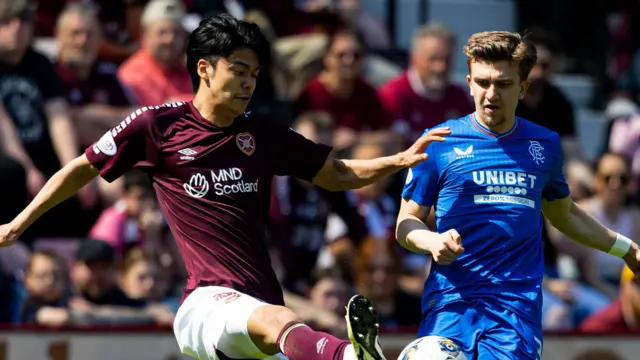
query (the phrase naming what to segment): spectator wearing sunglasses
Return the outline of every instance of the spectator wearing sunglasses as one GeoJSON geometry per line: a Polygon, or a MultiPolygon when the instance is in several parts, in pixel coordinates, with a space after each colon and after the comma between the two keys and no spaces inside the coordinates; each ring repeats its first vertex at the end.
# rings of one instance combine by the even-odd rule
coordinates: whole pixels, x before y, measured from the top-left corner
{"type": "MultiPolygon", "coordinates": [[[[615,231],[630,237],[636,237],[640,235],[640,213],[636,207],[630,203],[631,196],[634,192],[635,186],[630,175],[630,163],[628,158],[623,154],[609,152],[600,156],[595,163],[593,185],[593,196],[579,203],[581,208],[606,226],[615,231]]],[[[589,285],[607,296],[612,300],[618,297],[620,275],[625,265],[624,260],[617,258],[610,259],[586,248],[579,246],[572,246],[570,241],[560,235],[559,242],[559,247],[566,247],[574,254],[581,268],[584,280],[589,285]]]]}

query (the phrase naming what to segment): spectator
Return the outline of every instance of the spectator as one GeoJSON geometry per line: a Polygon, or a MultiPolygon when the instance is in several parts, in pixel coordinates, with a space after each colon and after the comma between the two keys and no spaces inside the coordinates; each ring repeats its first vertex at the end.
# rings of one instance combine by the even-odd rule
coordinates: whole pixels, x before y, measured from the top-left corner
{"type": "Polygon", "coordinates": [[[450,76],[453,53],[455,46],[455,37],[451,30],[440,24],[429,24],[418,29],[413,39],[410,57],[410,66],[408,70],[396,78],[392,79],[380,88],[380,96],[386,108],[390,113],[394,123],[394,129],[405,137],[407,142],[412,142],[420,136],[424,131],[449,119],[457,118],[473,112],[472,102],[466,90],[450,82],[450,76]]]}
{"type": "MultiPolygon", "coordinates": [[[[640,238],[640,213],[636,207],[628,203],[634,187],[630,173],[630,164],[628,158],[623,155],[612,153],[605,153],[597,160],[595,168],[595,176],[593,186],[595,195],[582,203],[582,209],[588,212],[598,220],[615,231],[625,234],[632,238],[640,238]]],[[[585,269],[585,278],[591,281],[590,285],[614,299],[617,295],[620,281],[620,274],[625,264],[622,259],[611,257],[606,254],[593,250],[586,253],[583,263],[592,265],[585,269]]]]}
{"type": "Polygon", "coordinates": [[[194,97],[189,76],[184,63],[184,52],[186,44],[186,33],[181,24],[185,14],[182,4],[176,0],[153,0],[146,5],[142,15],[141,22],[143,29],[141,48],[120,66],[118,74],[121,81],[132,89],[139,103],[143,105],[159,105],[167,102],[184,100],[189,101],[194,97]]]}
{"type": "Polygon", "coordinates": [[[62,80],[67,101],[71,104],[72,114],[81,139],[82,146],[87,147],[107,131],[117,125],[128,115],[136,109],[131,102],[117,78],[115,65],[111,63],[100,62],[96,61],[102,37],[101,29],[94,8],[84,3],[72,3],[64,8],[58,19],[56,37],[58,44],[58,53],[56,66],[58,74],[62,80]]]}
{"type": "Polygon", "coordinates": [[[562,137],[575,137],[575,129],[573,107],[559,88],[549,81],[557,66],[558,48],[553,38],[546,32],[538,30],[537,32],[532,32],[529,37],[536,47],[537,53],[537,62],[527,78],[530,84],[524,97],[520,102],[516,111],[516,115],[534,122],[556,132],[562,137]]]}
{"type": "MultiPolygon", "coordinates": [[[[621,234],[629,234],[631,238],[636,238],[640,235],[638,225],[640,221],[638,210],[633,206],[628,205],[631,183],[628,159],[623,155],[612,153],[605,153],[597,161],[595,167],[595,174],[593,184],[594,196],[579,202],[581,208],[602,223],[621,234]]],[[[553,241],[558,250],[571,256],[578,262],[582,280],[592,290],[588,292],[595,296],[594,289],[598,293],[597,297],[606,296],[610,302],[617,297],[621,271],[625,265],[624,260],[618,258],[602,255],[597,251],[589,249],[574,242],[554,229],[550,228],[553,241]]],[[[592,297],[587,294],[580,295],[576,293],[574,297],[592,310],[597,310],[602,301],[592,297]]],[[[568,289],[566,282],[563,288],[568,289]]]]}
{"type": "Polygon", "coordinates": [[[158,241],[156,238],[161,236],[163,223],[155,199],[150,179],[148,175],[138,170],[134,170],[124,175],[123,180],[124,192],[115,204],[104,210],[90,232],[90,237],[94,239],[104,241],[112,246],[118,259],[123,259],[126,252],[133,247],[149,246],[148,242],[155,245],[158,241]]]}
{"type": "Polygon", "coordinates": [[[137,299],[130,299],[116,284],[116,261],[113,249],[110,245],[102,241],[89,239],[82,243],[77,252],[71,272],[71,278],[74,294],[69,304],[71,309],[84,315],[83,322],[91,324],[149,324],[153,323],[172,324],[174,316],[168,312],[165,306],[158,306],[154,304],[147,305],[145,300],[137,299]]]}
{"type": "Polygon", "coordinates": [[[335,145],[338,149],[347,147],[354,143],[359,132],[365,131],[384,130],[390,125],[390,120],[381,105],[375,89],[362,79],[362,60],[365,54],[363,44],[360,38],[356,33],[346,30],[341,30],[333,35],[329,43],[324,59],[324,69],[319,75],[308,82],[297,101],[295,105],[297,114],[307,111],[326,111],[334,118],[336,127],[335,145]]]}
{"type": "Polygon", "coordinates": [[[153,259],[144,254],[142,250],[138,248],[134,248],[128,251],[123,262],[119,270],[118,284],[127,297],[136,300],[144,301],[148,303],[157,303],[163,300],[168,286],[167,279],[160,276],[159,270],[153,259]]]}
{"type": "Polygon", "coordinates": [[[68,285],[68,275],[64,261],[55,253],[44,251],[36,252],[32,255],[28,265],[25,280],[25,285],[27,293],[27,297],[23,305],[21,313],[21,321],[25,323],[34,323],[46,326],[59,326],[68,324],[70,321],[70,314],[67,309],[69,300],[68,285]]]}
{"type": "Polygon", "coordinates": [[[398,280],[401,273],[401,260],[394,243],[382,241],[369,236],[359,247],[356,262],[356,292],[368,297],[375,305],[378,313],[380,326],[391,329],[403,326],[418,326],[422,318],[421,313],[420,296],[410,295],[399,286],[398,280]]]}
{"type": "Polygon", "coordinates": [[[344,304],[348,302],[350,293],[348,284],[345,281],[340,270],[335,267],[316,271],[310,280],[310,293],[309,297],[312,304],[316,307],[330,311],[342,317],[346,314],[344,304]]]}
{"type": "MultiPolygon", "coordinates": [[[[42,184],[41,177],[47,178],[55,173],[59,168],[79,155],[81,151],[58,77],[50,61],[45,57],[31,48],[35,11],[33,3],[27,0],[0,0],[0,32],[6,35],[0,39],[0,116],[2,122],[8,121],[5,117],[9,118],[14,126],[4,125],[9,131],[5,136],[9,135],[16,130],[22,147],[28,157],[18,150],[19,146],[12,143],[4,145],[13,148],[11,155],[25,167],[29,184],[32,191],[42,184]]],[[[48,235],[71,236],[86,233],[86,216],[78,205],[77,200],[70,199],[57,209],[45,215],[39,223],[24,234],[24,239],[40,236],[46,231],[48,235]],[[62,217],[68,218],[69,214],[77,217],[80,226],[72,228],[63,225],[62,217]]],[[[87,186],[80,191],[78,198],[85,208],[91,208],[96,204],[95,186],[87,186]]]]}
{"type": "Polygon", "coordinates": [[[346,327],[343,319],[345,315],[345,310],[344,305],[348,300],[349,295],[348,286],[345,281],[339,268],[334,267],[316,271],[313,276],[309,279],[309,285],[311,289],[309,299],[285,292],[285,303],[292,308],[301,319],[301,320],[315,328],[329,333],[340,338],[347,338],[346,327]]]}
{"type": "MultiPolygon", "coordinates": [[[[396,245],[395,238],[396,218],[398,210],[398,203],[387,192],[392,179],[388,178],[376,183],[350,192],[350,197],[357,206],[361,215],[366,221],[369,234],[382,241],[386,241],[396,245]]],[[[430,261],[428,255],[409,252],[398,246],[402,263],[402,272],[398,281],[403,284],[404,289],[417,296],[422,294],[427,273],[426,269],[430,261]]],[[[372,139],[368,141],[363,141],[354,147],[351,158],[356,159],[371,159],[386,156],[395,152],[387,147],[383,142],[377,139],[372,139]]]]}

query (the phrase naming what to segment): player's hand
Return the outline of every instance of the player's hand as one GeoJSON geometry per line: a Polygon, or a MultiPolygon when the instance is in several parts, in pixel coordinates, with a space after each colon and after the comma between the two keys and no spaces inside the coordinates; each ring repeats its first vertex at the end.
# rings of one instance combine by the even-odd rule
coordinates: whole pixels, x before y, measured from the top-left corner
{"type": "Polygon", "coordinates": [[[633,243],[629,251],[623,258],[629,268],[635,275],[635,282],[640,284],[640,247],[637,243],[633,243]]]}
{"type": "Polygon", "coordinates": [[[19,237],[19,234],[15,233],[16,232],[12,230],[12,225],[10,224],[3,224],[5,225],[0,225],[0,247],[6,247],[11,245],[17,241],[19,237]]]}
{"type": "Polygon", "coordinates": [[[447,126],[442,128],[438,128],[430,131],[417,140],[413,145],[403,152],[399,153],[399,161],[401,166],[406,167],[412,167],[425,160],[429,157],[428,156],[425,151],[430,144],[434,142],[442,142],[446,139],[443,137],[449,135],[451,132],[447,126]]]}
{"type": "Polygon", "coordinates": [[[461,237],[455,229],[451,229],[444,233],[443,233],[438,237],[439,241],[428,249],[436,263],[442,265],[446,265],[450,264],[460,255],[464,252],[464,250],[461,237]]]}

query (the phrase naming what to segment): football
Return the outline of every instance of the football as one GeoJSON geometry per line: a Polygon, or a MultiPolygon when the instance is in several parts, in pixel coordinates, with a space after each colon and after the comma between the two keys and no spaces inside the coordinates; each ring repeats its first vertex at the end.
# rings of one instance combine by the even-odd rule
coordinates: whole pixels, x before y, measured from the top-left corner
{"type": "Polygon", "coordinates": [[[397,360],[468,360],[468,359],[459,346],[452,341],[446,338],[438,336],[427,336],[415,340],[406,347],[399,356],[397,360]]]}

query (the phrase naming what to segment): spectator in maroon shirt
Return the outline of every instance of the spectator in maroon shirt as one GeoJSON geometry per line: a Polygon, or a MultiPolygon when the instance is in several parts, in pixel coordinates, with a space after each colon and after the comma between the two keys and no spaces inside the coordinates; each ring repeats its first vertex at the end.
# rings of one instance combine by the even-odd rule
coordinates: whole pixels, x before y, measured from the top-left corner
{"type": "Polygon", "coordinates": [[[66,97],[72,108],[72,113],[83,145],[87,146],[109,129],[115,126],[125,117],[135,109],[131,106],[132,102],[121,85],[115,73],[116,69],[114,64],[96,61],[100,44],[102,40],[102,32],[94,8],[84,3],[72,3],[63,10],[58,19],[56,34],[56,39],[58,43],[58,54],[56,66],[58,74],[61,78],[66,97]]]}
{"type": "Polygon", "coordinates": [[[473,112],[473,105],[466,89],[451,83],[450,75],[453,53],[455,46],[455,37],[452,31],[443,25],[439,24],[429,24],[418,29],[413,40],[410,57],[410,67],[404,73],[388,82],[380,88],[380,96],[387,110],[391,113],[394,123],[394,129],[406,137],[407,141],[412,142],[421,135],[424,131],[447,120],[460,117],[473,112]]]}
{"type": "MultiPolygon", "coordinates": [[[[58,45],[58,52],[56,70],[62,82],[64,94],[70,105],[71,116],[77,129],[79,140],[85,148],[109,129],[115,127],[124,117],[136,109],[132,105],[132,101],[118,79],[115,64],[97,61],[98,50],[103,38],[101,27],[94,7],[82,2],[73,2],[64,8],[58,19],[56,31],[56,38],[58,45]]],[[[98,181],[98,186],[102,199],[108,204],[115,202],[122,190],[121,181],[110,184],[103,181],[98,181]]]]}
{"type": "Polygon", "coordinates": [[[309,81],[296,102],[296,112],[300,113],[307,110],[319,110],[329,112],[335,120],[336,129],[335,147],[342,148],[351,145],[356,139],[358,132],[366,131],[383,130],[388,128],[391,122],[382,105],[375,89],[362,78],[364,51],[364,46],[362,40],[356,33],[346,30],[341,30],[333,35],[329,43],[324,60],[324,70],[316,77],[309,81]]]}

